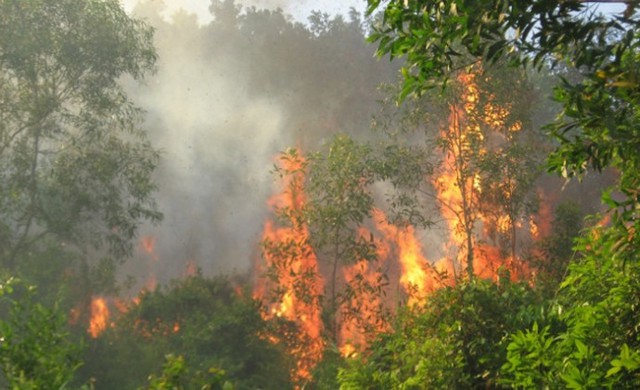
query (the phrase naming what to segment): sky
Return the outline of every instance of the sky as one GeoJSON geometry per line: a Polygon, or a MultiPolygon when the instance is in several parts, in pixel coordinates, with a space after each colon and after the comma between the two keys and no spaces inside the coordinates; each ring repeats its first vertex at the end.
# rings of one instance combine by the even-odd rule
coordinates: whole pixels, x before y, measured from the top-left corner
{"type": "MultiPolygon", "coordinates": [[[[312,10],[320,10],[334,15],[337,14],[347,15],[350,8],[353,7],[364,13],[366,2],[365,0],[236,0],[236,2],[247,6],[255,6],[258,8],[281,8],[288,14],[299,20],[304,22],[312,10]]],[[[169,17],[181,8],[190,13],[193,13],[197,15],[201,24],[206,24],[212,19],[209,10],[210,0],[146,0],[149,1],[163,1],[167,7],[167,11],[165,16],[169,17]]],[[[140,0],[121,0],[126,10],[131,11],[140,0]]]]}
{"type": "MultiPolygon", "coordinates": [[[[347,15],[350,8],[353,7],[363,13],[366,7],[366,0],[236,0],[236,2],[247,6],[255,6],[258,8],[280,8],[301,22],[306,22],[307,17],[314,10],[320,10],[333,15],[338,14],[347,15]]],[[[181,8],[190,13],[196,14],[200,24],[207,24],[212,18],[209,12],[209,6],[212,0],[145,0],[148,1],[163,1],[167,8],[165,16],[168,18],[181,8]]],[[[620,12],[625,6],[622,3],[618,4],[592,4],[592,6],[604,13],[614,12],[620,12]]],[[[131,11],[139,1],[146,1],[144,0],[120,0],[127,11],[131,11]]]]}

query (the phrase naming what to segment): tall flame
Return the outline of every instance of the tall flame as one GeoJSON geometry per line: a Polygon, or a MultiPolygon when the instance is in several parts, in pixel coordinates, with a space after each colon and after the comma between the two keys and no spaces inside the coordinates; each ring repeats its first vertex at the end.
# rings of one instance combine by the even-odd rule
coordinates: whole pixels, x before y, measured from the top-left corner
{"type": "MultiPolygon", "coordinates": [[[[491,103],[492,96],[488,96],[489,103],[480,108],[480,92],[476,80],[476,73],[463,73],[457,78],[463,87],[459,103],[450,105],[449,126],[441,133],[448,146],[439,175],[433,181],[441,207],[441,214],[449,227],[450,240],[444,245],[443,250],[447,255],[439,261],[443,263],[448,256],[454,264],[472,269],[475,275],[485,278],[497,278],[499,269],[506,268],[510,270],[512,277],[524,276],[524,266],[520,264],[516,267],[517,262],[513,255],[505,256],[498,247],[478,238],[480,227],[493,225],[498,232],[504,235],[518,228],[517,222],[507,215],[490,217],[479,211],[479,196],[483,193],[482,181],[479,175],[469,163],[470,159],[480,157],[487,153],[485,135],[481,129],[481,124],[488,126],[493,133],[501,134],[502,140],[510,140],[513,134],[521,129],[520,121],[507,126],[509,107],[504,107],[491,103]],[[474,262],[469,268],[469,261],[474,262]]],[[[513,187],[507,182],[505,187],[513,192],[513,187]]]]}
{"type": "Polygon", "coordinates": [[[268,274],[269,278],[261,277],[254,290],[254,297],[261,300],[266,309],[263,313],[264,319],[281,318],[296,324],[297,332],[293,335],[289,335],[292,339],[288,346],[290,353],[297,358],[296,368],[292,375],[294,382],[301,382],[311,380],[311,371],[323,356],[324,344],[321,335],[322,328],[320,298],[324,288],[324,282],[319,272],[317,258],[310,244],[308,227],[295,216],[304,206],[305,198],[303,189],[304,175],[303,168],[304,160],[300,155],[293,158],[281,158],[280,162],[284,169],[294,173],[290,176],[285,177],[284,190],[269,201],[270,205],[278,210],[284,210],[289,220],[288,226],[281,226],[271,221],[265,223],[263,238],[264,245],[263,256],[264,263],[261,268],[264,275],[268,274]]]}
{"type": "Polygon", "coordinates": [[[463,87],[460,103],[450,105],[450,111],[448,129],[443,129],[441,135],[448,145],[440,171],[440,175],[434,178],[433,182],[440,205],[441,214],[448,227],[450,240],[443,244],[443,251],[446,255],[440,260],[441,264],[448,261],[453,264],[452,268],[455,272],[456,265],[467,266],[468,259],[474,255],[469,252],[475,244],[470,231],[478,218],[476,209],[477,197],[482,187],[478,176],[469,166],[469,161],[475,151],[473,143],[481,143],[484,137],[478,123],[473,119],[479,103],[479,90],[476,84],[474,73],[463,73],[458,78],[463,87]]]}
{"type": "Polygon", "coordinates": [[[355,264],[342,267],[345,282],[349,290],[348,299],[341,305],[340,320],[340,336],[338,341],[340,353],[346,357],[353,356],[358,352],[364,350],[373,336],[390,329],[385,310],[385,303],[378,291],[384,284],[382,271],[371,268],[372,263],[366,260],[361,260],[355,264]]]}
{"type": "Polygon", "coordinates": [[[107,328],[110,315],[106,300],[102,297],[93,297],[90,306],[91,315],[90,320],[89,327],[87,331],[91,336],[92,338],[96,338],[107,328]]]}
{"type": "Polygon", "coordinates": [[[140,240],[139,244],[143,251],[148,257],[152,261],[148,261],[148,269],[147,278],[145,282],[144,288],[148,291],[154,291],[157,286],[157,281],[155,269],[156,268],[159,257],[155,250],[156,238],[152,236],[143,236],[140,240]]]}
{"type": "Polygon", "coordinates": [[[422,245],[416,236],[414,227],[410,225],[403,228],[400,228],[387,222],[384,212],[379,209],[374,209],[372,213],[374,222],[377,229],[383,234],[386,241],[394,244],[397,249],[397,258],[401,268],[400,283],[404,289],[408,296],[408,304],[411,306],[423,302],[426,298],[428,294],[441,286],[442,282],[441,278],[430,263],[422,253],[422,245]]]}
{"type": "Polygon", "coordinates": [[[385,271],[389,265],[391,250],[389,243],[383,238],[376,237],[368,230],[361,227],[358,234],[362,240],[368,236],[375,246],[375,257],[367,260],[363,259],[351,265],[343,265],[342,270],[344,285],[338,317],[339,321],[339,334],[337,342],[339,350],[342,356],[347,357],[355,356],[366,349],[373,338],[378,334],[391,330],[391,325],[389,320],[393,303],[388,293],[389,280],[385,271]]]}
{"type": "Polygon", "coordinates": [[[160,258],[158,256],[155,252],[156,238],[152,236],[143,236],[140,240],[140,245],[146,254],[147,254],[155,261],[156,261],[160,258]]]}

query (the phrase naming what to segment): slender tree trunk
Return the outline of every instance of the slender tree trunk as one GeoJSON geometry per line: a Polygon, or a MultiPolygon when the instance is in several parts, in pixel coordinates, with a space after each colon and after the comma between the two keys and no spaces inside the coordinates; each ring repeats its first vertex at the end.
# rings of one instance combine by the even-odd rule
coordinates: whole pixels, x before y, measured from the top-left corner
{"type": "Polygon", "coordinates": [[[469,280],[474,279],[474,267],[473,260],[474,262],[473,245],[473,239],[472,232],[469,228],[466,233],[467,256],[467,272],[469,280]]]}
{"type": "Polygon", "coordinates": [[[514,218],[510,217],[511,237],[511,261],[514,262],[516,258],[516,247],[517,231],[515,222],[514,218]]]}
{"type": "Polygon", "coordinates": [[[338,239],[340,232],[336,229],[334,240],[334,257],[332,273],[331,292],[331,315],[332,321],[331,325],[332,331],[332,336],[337,345],[338,339],[338,318],[337,295],[336,291],[338,265],[340,257],[339,243],[338,239]]]}

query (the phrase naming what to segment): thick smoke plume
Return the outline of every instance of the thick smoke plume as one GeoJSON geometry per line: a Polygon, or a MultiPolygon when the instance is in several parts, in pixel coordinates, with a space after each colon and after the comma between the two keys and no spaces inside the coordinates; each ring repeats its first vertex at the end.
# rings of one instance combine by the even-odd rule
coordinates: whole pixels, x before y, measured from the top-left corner
{"type": "Polygon", "coordinates": [[[388,62],[376,60],[373,55],[374,48],[365,44],[362,20],[355,14],[348,20],[317,14],[316,21],[303,25],[282,12],[241,7],[229,1],[214,3],[215,20],[200,26],[196,16],[182,11],[165,20],[162,2],[148,1],[137,6],[133,12],[156,28],[155,41],[159,56],[157,73],[147,79],[144,85],[131,85],[129,91],[135,102],[146,111],[146,128],[153,144],[162,150],[162,162],[157,174],[158,190],[157,201],[166,218],[159,226],[146,226],[141,234],[155,237],[154,254],[147,253],[142,246],[123,269],[124,275],[135,275],[141,284],[153,274],[160,283],[181,276],[195,265],[206,274],[244,272],[250,267],[252,256],[257,256],[262,224],[268,211],[265,202],[272,190],[273,180],[270,170],[278,152],[290,146],[317,147],[335,132],[367,133],[371,116],[376,109],[377,85],[382,81],[391,81],[396,73],[388,62]]]}

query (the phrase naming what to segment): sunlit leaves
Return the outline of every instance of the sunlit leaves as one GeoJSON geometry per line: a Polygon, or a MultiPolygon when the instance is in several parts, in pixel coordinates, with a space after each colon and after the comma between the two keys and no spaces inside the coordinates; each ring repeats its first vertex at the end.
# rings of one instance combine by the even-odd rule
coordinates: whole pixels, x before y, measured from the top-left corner
{"type": "Polygon", "coordinates": [[[364,356],[351,359],[346,367],[340,370],[339,379],[342,388],[474,388],[494,385],[499,377],[498,371],[505,358],[509,332],[529,326],[537,317],[530,315],[537,300],[535,293],[526,285],[511,283],[505,280],[503,285],[499,286],[489,281],[476,280],[437,291],[417,310],[399,312],[392,333],[380,335],[364,356]]]}
{"type": "Polygon", "coordinates": [[[640,288],[637,262],[632,263],[619,258],[626,252],[616,253],[615,244],[618,237],[625,234],[614,227],[593,227],[588,235],[578,240],[577,250],[581,251],[584,257],[570,264],[568,274],[562,283],[557,299],[545,320],[546,324],[513,334],[508,349],[508,361],[503,367],[504,383],[514,386],[552,387],[559,383],[570,388],[634,388],[640,384],[637,365],[640,331],[638,327],[640,300],[640,288]]]}
{"type": "Polygon", "coordinates": [[[81,346],[73,344],[65,330],[66,318],[57,307],[49,309],[34,301],[35,288],[27,285],[18,280],[12,278],[0,284],[0,302],[7,313],[0,322],[0,364],[2,381],[7,388],[18,389],[31,389],[48,388],[67,389],[74,373],[80,365],[80,356],[81,346]]]}

